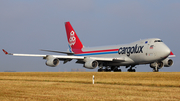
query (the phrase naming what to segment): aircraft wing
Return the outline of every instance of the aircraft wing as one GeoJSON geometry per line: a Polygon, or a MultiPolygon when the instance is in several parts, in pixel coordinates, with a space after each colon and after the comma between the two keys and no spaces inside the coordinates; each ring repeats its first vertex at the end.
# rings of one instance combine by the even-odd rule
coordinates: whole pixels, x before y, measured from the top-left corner
{"type": "Polygon", "coordinates": [[[68,56],[64,55],[47,55],[33,54],[23,54],[9,53],[3,49],[2,48],[3,52],[7,55],[20,56],[36,57],[43,57],[45,59],[51,58],[56,59],[54,58],[58,59],[57,58],[60,60],[70,60],[74,59],[81,60],[85,60],[87,58],[94,60],[101,61],[107,61],[120,62],[124,62],[125,61],[125,57],[112,58],[110,57],[91,57],[81,56],[67,55],[68,56]]]}
{"type": "Polygon", "coordinates": [[[46,57],[46,55],[42,55],[34,54],[19,54],[13,53],[9,53],[3,49],[2,49],[5,54],[7,55],[20,56],[24,56],[37,57],[46,57]]]}
{"type": "Polygon", "coordinates": [[[25,56],[36,57],[40,57],[47,58],[49,56],[56,58],[63,59],[84,59],[84,57],[80,56],[72,56],[58,55],[47,55],[33,54],[21,54],[13,53],[9,53],[3,49],[2,49],[5,54],[7,55],[20,56],[25,56]]]}

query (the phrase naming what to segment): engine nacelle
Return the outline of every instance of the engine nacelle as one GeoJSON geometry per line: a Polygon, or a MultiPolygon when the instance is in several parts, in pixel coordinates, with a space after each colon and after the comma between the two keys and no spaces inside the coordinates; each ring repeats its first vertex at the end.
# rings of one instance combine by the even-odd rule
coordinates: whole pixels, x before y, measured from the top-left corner
{"type": "Polygon", "coordinates": [[[169,67],[173,65],[173,60],[168,58],[167,58],[161,62],[163,62],[164,63],[164,67],[169,67]]]}
{"type": "Polygon", "coordinates": [[[48,59],[46,62],[46,65],[52,67],[54,67],[58,65],[59,63],[59,59],[55,58],[55,60],[53,57],[52,59],[48,59]]]}
{"type": "Polygon", "coordinates": [[[84,67],[89,69],[93,69],[97,67],[98,66],[98,62],[93,60],[89,60],[85,62],[84,67]]]}
{"type": "Polygon", "coordinates": [[[164,65],[164,63],[160,61],[161,62],[155,62],[150,64],[151,69],[152,68],[155,68],[157,63],[158,67],[157,68],[159,69],[163,67],[164,65]]]}

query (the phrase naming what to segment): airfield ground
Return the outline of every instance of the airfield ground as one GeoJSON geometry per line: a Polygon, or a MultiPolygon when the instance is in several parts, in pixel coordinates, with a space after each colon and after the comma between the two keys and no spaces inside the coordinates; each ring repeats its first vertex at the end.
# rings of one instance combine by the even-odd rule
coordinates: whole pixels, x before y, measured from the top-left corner
{"type": "Polygon", "coordinates": [[[90,72],[45,72],[46,73],[38,72],[33,72],[11,73],[6,73],[2,72],[0,75],[0,101],[15,101],[13,100],[21,101],[25,101],[23,100],[30,101],[34,100],[43,101],[56,101],[77,100],[82,101],[101,100],[116,100],[120,101],[122,100],[143,101],[180,101],[180,72],[160,72],[156,73],[152,72],[135,72],[137,73],[123,72],[118,73],[110,72],[106,73],[90,72]],[[92,75],[96,76],[95,77],[95,85],[92,84],[92,75]]]}

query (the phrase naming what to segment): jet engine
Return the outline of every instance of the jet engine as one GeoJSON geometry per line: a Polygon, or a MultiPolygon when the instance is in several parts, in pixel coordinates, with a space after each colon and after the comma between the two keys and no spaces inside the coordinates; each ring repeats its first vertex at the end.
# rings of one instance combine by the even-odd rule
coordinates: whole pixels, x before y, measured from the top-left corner
{"type": "Polygon", "coordinates": [[[152,68],[155,68],[157,63],[158,67],[157,68],[159,69],[163,67],[164,65],[164,63],[160,61],[159,62],[155,62],[150,64],[151,69],[152,68]]]}
{"type": "Polygon", "coordinates": [[[59,63],[59,59],[55,58],[55,60],[53,57],[52,59],[48,59],[46,62],[46,65],[52,67],[54,67],[58,65],[59,63]]]}
{"type": "Polygon", "coordinates": [[[93,69],[97,67],[98,66],[98,62],[93,60],[89,60],[85,62],[84,67],[89,69],[93,69]]]}
{"type": "Polygon", "coordinates": [[[167,57],[164,61],[163,59],[164,67],[169,67],[173,65],[173,60],[168,58],[167,57]]]}

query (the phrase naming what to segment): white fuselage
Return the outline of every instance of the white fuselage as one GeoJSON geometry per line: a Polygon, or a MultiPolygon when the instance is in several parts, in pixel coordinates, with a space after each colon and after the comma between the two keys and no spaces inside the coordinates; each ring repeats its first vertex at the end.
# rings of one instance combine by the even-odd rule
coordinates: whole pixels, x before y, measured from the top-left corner
{"type": "Polygon", "coordinates": [[[130,64],[133,65],[144,64],[151,63],[157,61],[161,61],[168,57],[169,53],[170,55],[170,50],[160,39],[156,38],[151,38],[153,39],[147,39],[138,41],[128,44],[119,45],[109,46],[102,47],[86,48],[82,48],[83,53],[75,54],[77,56],[101,57],[116,57],[116,58],[120,57],[124,57],[126,61],[124,62],[116,62],[108,64],[109,65],[114,65],[125,66],[130,64]]]}

